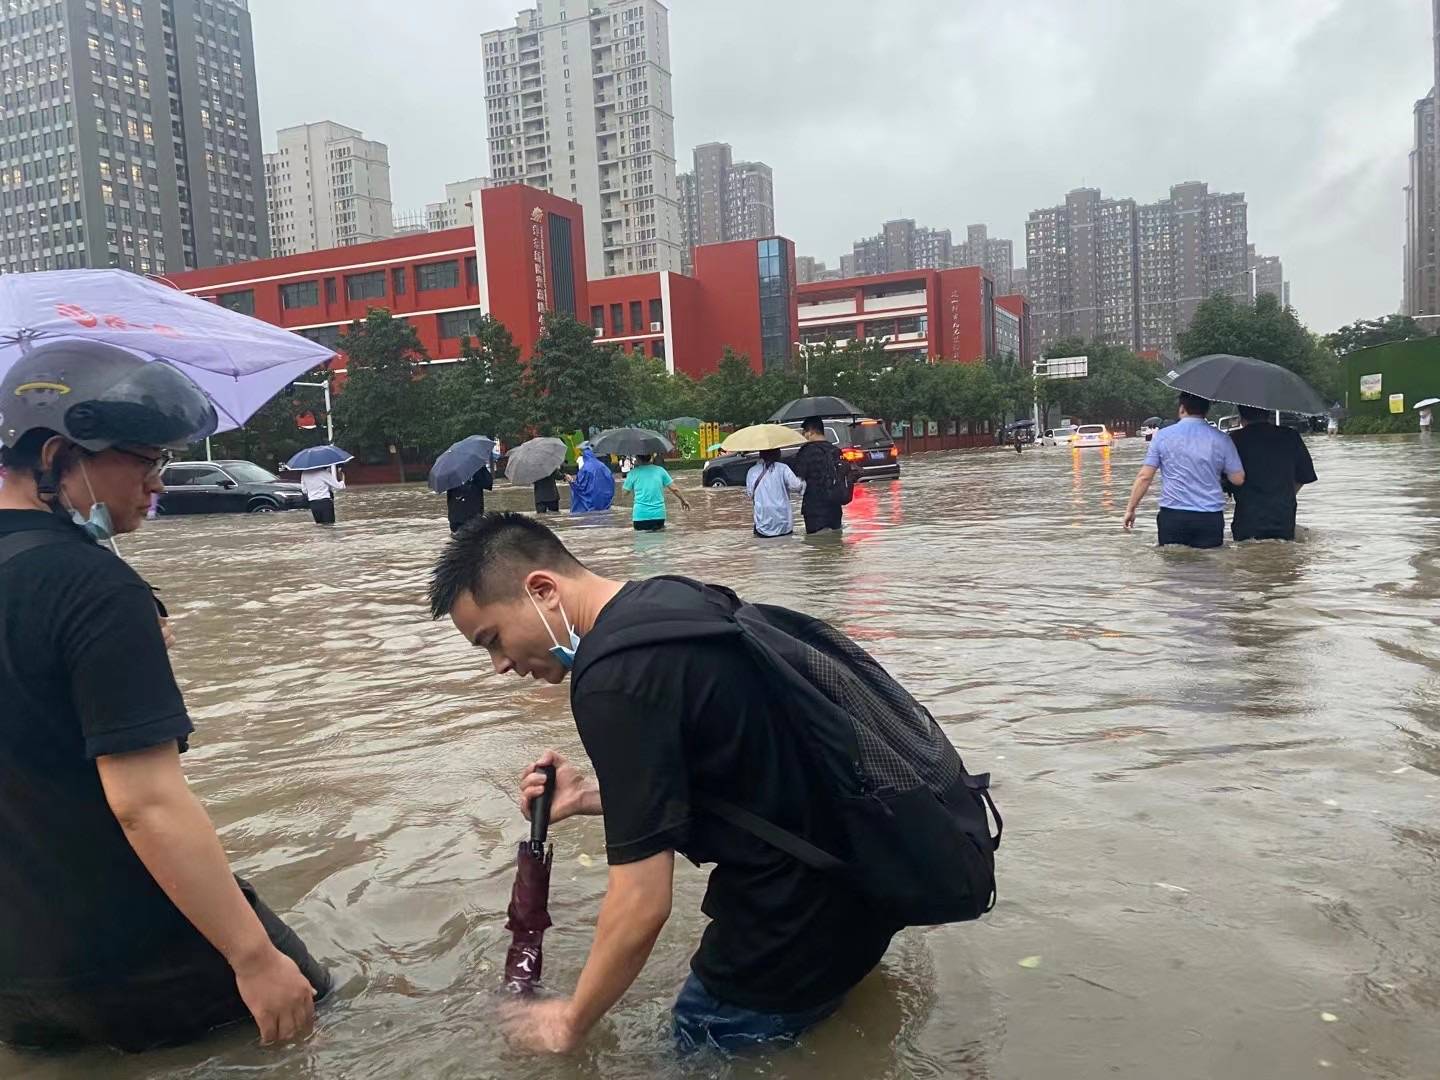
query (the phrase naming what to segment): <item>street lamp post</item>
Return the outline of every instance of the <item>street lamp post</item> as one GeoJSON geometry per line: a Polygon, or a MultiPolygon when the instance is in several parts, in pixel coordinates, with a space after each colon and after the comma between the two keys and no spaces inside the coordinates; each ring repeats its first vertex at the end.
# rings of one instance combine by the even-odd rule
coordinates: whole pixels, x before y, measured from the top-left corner
{"type": "MultiPolygon", "coordinates": [[[[317,388],[322,390],[326,417],[327,435],[327,444],[334,445],[334,431],[332,411],[332,401],[329,380],[317,383],[296,381],[292,385],[296,387],[317,388]]],[[[336,466],[331,465],[330,470],[332,479],[337,478],[336,466]]]]}

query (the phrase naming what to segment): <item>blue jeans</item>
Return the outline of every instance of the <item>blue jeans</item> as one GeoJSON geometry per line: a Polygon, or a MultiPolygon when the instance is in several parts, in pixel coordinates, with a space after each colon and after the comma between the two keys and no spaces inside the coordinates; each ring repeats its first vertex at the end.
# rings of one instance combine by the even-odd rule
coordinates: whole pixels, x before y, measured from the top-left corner
{"type": "Polygon", "coordinates": [[[673,1008],[673,1031],[678,1051],[686,1054],[709,1045],[729,1054],[774,1042],[793,1043],[801,1033],[833,1014],[843,1002],[843,996],[811,1009],[788,1013],[763,1012],[723,1003],[711,995],[692,972],[682,988],[673,1008]]]}

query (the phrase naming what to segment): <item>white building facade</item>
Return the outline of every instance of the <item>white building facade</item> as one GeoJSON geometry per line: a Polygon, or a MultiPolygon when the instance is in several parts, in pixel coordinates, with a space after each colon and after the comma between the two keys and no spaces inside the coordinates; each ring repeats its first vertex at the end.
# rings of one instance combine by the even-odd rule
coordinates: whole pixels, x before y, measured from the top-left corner
{"type": "Polygon", "coordinates": [[[485,33],[483,44],[491,183],[524,183],[579,202],[584,210],[588,272],[593,277],[681,270],[683,245],[677,189],[667,7],[658,0],[539,0],[536,7],[519,12],[515,27],[485,33]]]}
{"type": "Polygon", "coordinates": [[[282,129],[277,135],[277,151],[263,155],[273,254],[279,256],[352,245],[388,238],[395,234],[387,145],[366,139],[359,130],[328,121],[282,129]]]}

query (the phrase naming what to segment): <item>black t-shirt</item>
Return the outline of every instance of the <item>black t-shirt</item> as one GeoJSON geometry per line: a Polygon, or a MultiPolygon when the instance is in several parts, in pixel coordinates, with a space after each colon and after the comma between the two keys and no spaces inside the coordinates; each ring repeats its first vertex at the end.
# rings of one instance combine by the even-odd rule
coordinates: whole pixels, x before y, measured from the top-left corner
{"type": "Polygon", "coordinates": [[[841,459],[840,449],[827,441],[816,440],[805,443],[797,452],[792,463],[792,470],[807,484],[802,500],[802,513],[811,513],[838,507],[834,494],[835,478],[841,459]]]}
{"type": "Polygon", "coordinates": [[[66,540],[27,550],[0,567],[0,985],[46,993],[105,983],[122,974],[141,974],[159,960],[204,941],[159,888],[131,848],[105,800],[94,758],[176,742],[183,751],[192,726],[169,662],[151,589],[126,563],[56,514],[0,509],[0,540],[20,531],[51,530],[66,540]]]}
{"type": "MultiPolygon", "coordinates": [[[[609,862],[632,863],[672,849],[699,863],[715,863],[701,910],[711,919],[691,966],[707,989],[724,1002],[747,1008],[787,1012],[814,1007],[844,994],[878,963],[897,928],[882,922],[851,892],[745,832],[700,811],[692,811],[691,792],[704,792],[728,800],[822,846],[833,840],[824,796],[813,788],[799,746],[772,685],[738,642],[676,643],[618,653],[594,663],[572,694],[572,710],[601,789],[609,862]]],[[[706,602],[696,590],[679,583],[656,580],[629,584],[607,605],[579,647],[603,635],[606,620],[620,612],[653,604],[702,606],[706,602]]]]}
{"type": "Polygon", "coordinates": [[[1253,538],[1257,536],[1293,538],[1297,506],[1296,486],[1315,482],[1317,478],[1309,452],[1297,431],[1269,423],[1251,423],[1231,433],[1245,473],[1245,483],[1237,488],[1229,488],[1235,499],[1233,530],[1237,539],[1253,538]]]}

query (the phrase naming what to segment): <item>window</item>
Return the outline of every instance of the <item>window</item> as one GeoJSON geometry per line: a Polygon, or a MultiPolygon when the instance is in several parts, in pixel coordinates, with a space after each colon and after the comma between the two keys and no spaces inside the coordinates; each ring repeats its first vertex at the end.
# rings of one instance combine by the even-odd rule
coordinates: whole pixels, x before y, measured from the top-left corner
{"type": "Polygon", "coordinates": [[[234,311],[253,316],[255,311],[253,290],[244,290],[220,294],[216,298],[219,305],[234,311]]]}
{"type": "Polygon", "coordinates": [[[657,299],[653,299],[649,301],[649,316],[652,331],[658,326],[663,327],[663,305],[661,300],[657,299]]]}
{"type": "Polygon", "coordinates": [[[662,360],[666,359],[665,343],[663,339],[656,339],[651,342],[651,354],[654,358],[662,360]]]}
{"type": "Polygon", "coordinates": [[[406,294],[406,270],[402,267],[396,267],[391,270],[392,290],[393,295],[400,296],[406,294]]]}
{"type": "Polygon", "coordinates": [[[337,295],[336,282],[334,277],[325,279],[325,295],[327,304],[332,304],[336,303],[337,295]]]}
{"type": "Polygon", "coordinates": [[[476,308],[454,311],[444,312],[439,315],[439,331],[441,339],[455,339],[477,333],[477,328],[484,313],[482,309],[476,308]]]}
{"type": "Polygon", "coordinates": [[[282,308],[286,310],[318,306],[319,300],[318,282],[313,281],[283,285],[279,288],[282,308]]]}
{"type": "Polygon", "coordinates": [[[465,273],[467,285],[476,285],[478,282],[478,265],[476,256],[467,256],[464,261],[465,263],[465,273]]]}
{"type": "Polygon", "coordinates": [[[598,336],[604,336],[605,331],[604,318],[604,306],[591,306],[591,324],[597,335],[598,336]]]}
{"type": "Polygon", "coordinates": [[[374,298],[383,298],[385,294],[385,275],[381,270],[367,273],[345,276],[347,299],[351,301],[356,301],[374,298]]]}
{"type": "Polygon", "coordinates": [[[629,307],[630,311],[631,333],[643,333],[646,329],[642,316],[643,304],[639,301],[631,301],[629,307]]]}
{"type": "Polygon", "coordinates": [[[610,313],[611,333],[617,336],[624,333],[623,317],[624,311],[622,304],[612,304],[610,307],[610,313]]]}
{"type": "Polygon", "coordinates": [[[422,292],[455,287],[459,285],[458,266],[453,260],[445,262],[422,265],[416,268],[416,280],[417,292],[422,292]]]}
{"type": "Polygon", "coordinates": [[[341,334],[341,330],[339,326],[328,326],[307,328],[296,331],[302,336],[327,348],[337,349],[341,334]]]}

